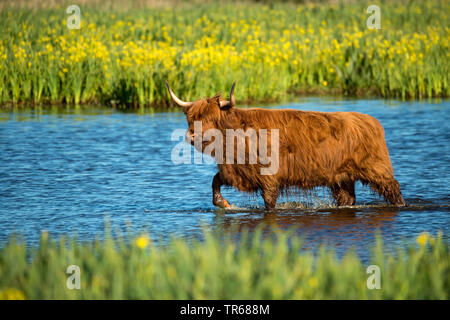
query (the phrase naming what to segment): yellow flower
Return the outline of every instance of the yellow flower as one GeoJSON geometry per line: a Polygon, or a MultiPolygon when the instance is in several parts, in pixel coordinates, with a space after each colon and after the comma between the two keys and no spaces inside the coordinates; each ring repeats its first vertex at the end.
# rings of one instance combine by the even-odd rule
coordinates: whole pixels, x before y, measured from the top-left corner
{"type": "Polygon", "coordinates": [[[310,287],[315,288],[318,286],[318,281],[316,277],[313,277],[309,279],[308,284],[310,287]]]}
{"type": "Polygon", "coordinates": [[[142,235],[136,239],[136,244],[139,248],[144,249],[149,243],[149,239],[147,235],[142,235]]]}
{"type": "Polygon", "coordinates": [[[326,86],[327,86],[328,82],[327,84],[327,81],[323,81],[323,85],[326,86]]]}
{"type": "Polygon", "coordinates": [[[12,288],[7,288],[5,289],[0,291],[0,300],[25,300],[25,294],[20,290],[12,288]]]}
{"type": "Polygon", "coordinates": [[[416,242],[423,247],[424,246],[426,245],[429,239],[429,234],[428,232],[424,232],[422,233],[417,237],[416,242]]]}

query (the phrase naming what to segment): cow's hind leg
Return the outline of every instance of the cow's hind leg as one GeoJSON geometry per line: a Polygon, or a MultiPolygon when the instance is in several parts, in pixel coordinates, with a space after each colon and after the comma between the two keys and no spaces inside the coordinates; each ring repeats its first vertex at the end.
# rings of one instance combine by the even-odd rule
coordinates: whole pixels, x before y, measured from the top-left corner
{"type": "Polygon", "coordinates": [[[407,206],[404,200],[400,190],[400,186],[397,180],[393,178],[383,181],[369,181],[369,184],[372,189],[379,193],[379,195],[384,197],[388,201],[392,204],[399,206],[407,206]]]}
{"type": "Polygon", "coordinates": [[[214,176],[212,184],[213,196],[213,204],[216,206],[223,208],[227,208],[231,207],[231,206],[227,200],[221,195],[220,189],[223,184],[223,182],[221,178],[219,173],[218,173],[214,176]]]}
{"type": "Polygon", "coordinates": [[[349,206],[354,205],[356,201],[355,190],[355,184],[352,180],[347,182],[341,182],[343,183],[333,185],[330,189],[331,189],[332,195],[335,200],[336,201],[338,206],[349,206]]]}
{"type": "Polygon", "coordinates": [[[279,191],[278,188],[267,188],[262,190],[262,194],[265,204],[265,206],[267,210],[274,209],[276,204],[277,199],[279,195],[279,191]]]}

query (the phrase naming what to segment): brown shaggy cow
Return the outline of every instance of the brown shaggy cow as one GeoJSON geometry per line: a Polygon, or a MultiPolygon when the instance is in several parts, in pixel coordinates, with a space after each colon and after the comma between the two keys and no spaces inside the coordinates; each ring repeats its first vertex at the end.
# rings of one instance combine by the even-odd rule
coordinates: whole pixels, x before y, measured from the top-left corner
{"type": "MultiPolygon", "coordinates": [[[[253,128],[257,133],[259,129],[278,129],[279,136],[278,153],[278,171],[270,175],[262,175],[260,169],[267,165],[259,162],[255,164],[246,163],[242,164],[222,162],[218,164],[218,173],[214,176],[212,184],[213,196],[213,204],[220,207],[230,207],[228,201],[221,196],[220,189],[221,185],[232,186],[240,191],[253,192],[261,191],[267,209],[274,208],[280,192],[287,192],[291,189],[310,190],[318,186],[325,186],[330,188],[332,195],[339,206],[354,205],[356,200],[354,186],[357,180],[368,185],[391,203],[400,206],[405,205],[398,182],[394,177],[382,126],[376,119],[368,115],[355,112],[311,112],[288,109],[272,110],[259,108],[245,109],[235,109],[234,83],[230,95],[230,101],[225,100],[218,94],[213,97],[190,102],[183,101],[176,97],[167,82],[166,83],[171,96],[175,103],[183,108],[189,125],[187,137],[194,145],[194,121],[201,121],[203,134],[207,129],[218,129],[226,136],[226,129],[245,130],[253,128]]],[[[268,133],[267,151],[271,152],[270,136],[268,133]]],[[[199,151],[203,152],[206,144],[203,140],[199,151]]],[[[248,161],[248,146],[246,142],[246,157],[248,161]]]]}

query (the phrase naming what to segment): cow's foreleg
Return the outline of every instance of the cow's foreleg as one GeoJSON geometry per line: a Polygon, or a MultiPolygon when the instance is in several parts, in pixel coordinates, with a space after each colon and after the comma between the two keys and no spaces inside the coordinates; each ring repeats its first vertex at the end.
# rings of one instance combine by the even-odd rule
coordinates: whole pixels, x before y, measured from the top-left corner
{"type": "Polygon", "coordinates": [[[262,194],[265,204],[266,209],[270,210],[275,208],[276,202],[279,195],[279,191],[278,188],[267,188],[262,190],[262,194]]]}
{"type": "Polygon", "coordinates": [[[216,206],[223,208],[227,208],[231,207],[231,206],[227,200],[222,196],[220,191],[221,185],[225,184],[223,183],[219,173],[218,173],[214,176],[212,184],[213,196],[213,204],[216,206]]]}
{"type": "Polygon", "coordinates": [[[355,184],[352,180],[348,182],[343,182],[339,185],[333,185],[331,188],[332,195],[333,197],[336,201],[338,206],[350,206],[354,205],[356,201],[355,190],[355,184]]]}

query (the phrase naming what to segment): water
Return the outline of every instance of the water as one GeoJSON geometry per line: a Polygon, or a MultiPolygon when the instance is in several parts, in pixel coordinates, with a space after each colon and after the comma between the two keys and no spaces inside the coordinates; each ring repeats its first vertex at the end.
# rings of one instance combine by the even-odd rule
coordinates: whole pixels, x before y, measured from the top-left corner
{"type": "Polygon", "coordinates": [[[88,240],[103,234],[105,218],[115,227],[137,233],[145,229],[154,236],[176,235],[190,239],[200,237],[203,228],[232,230],[238,238],[241,229],[253,230],[261,222],[284,230],[291,229],[304,239],[305,248],[316,248],[319,242],[334,246],[341,253],[353,246],[362,254],[373,244],[375,233],[379,230],[387,246],[406,240],[412,240],[423,230],[434,234],[440,229],[447,239],[450,229],[450,110],[448,102],[406,102],[375,100],[346,100],[307,98],[291,104],[276,107],[324,111],[356,111],[369,114],[377,118],[385,128],[388,147],[396,176],[409,207],[400,209],[386,205],[367,188],[357,185],[357,207],[340,209],[330,206],[331,196],[320,188],[312,197],[281,198],[276,213],[265,212],[261,197],[242,194],[232,189],[221,192],[233,205],[233,210],[216,209],[212,204],[211,181],[217,170],[214,164],[175,165],[171,161],[171,150],[180,141],[170,141],[174,129],[187,127],[184,115],[180,112],[142,113],[125,113],[108,109],[58,108],[39,110],[0,111],[0,245],[6,241],[12,233],[21,233],[30,244],[36,244],[43,229],[56,237],[63,234],[76,234],[80,240],[88,240]]]}

